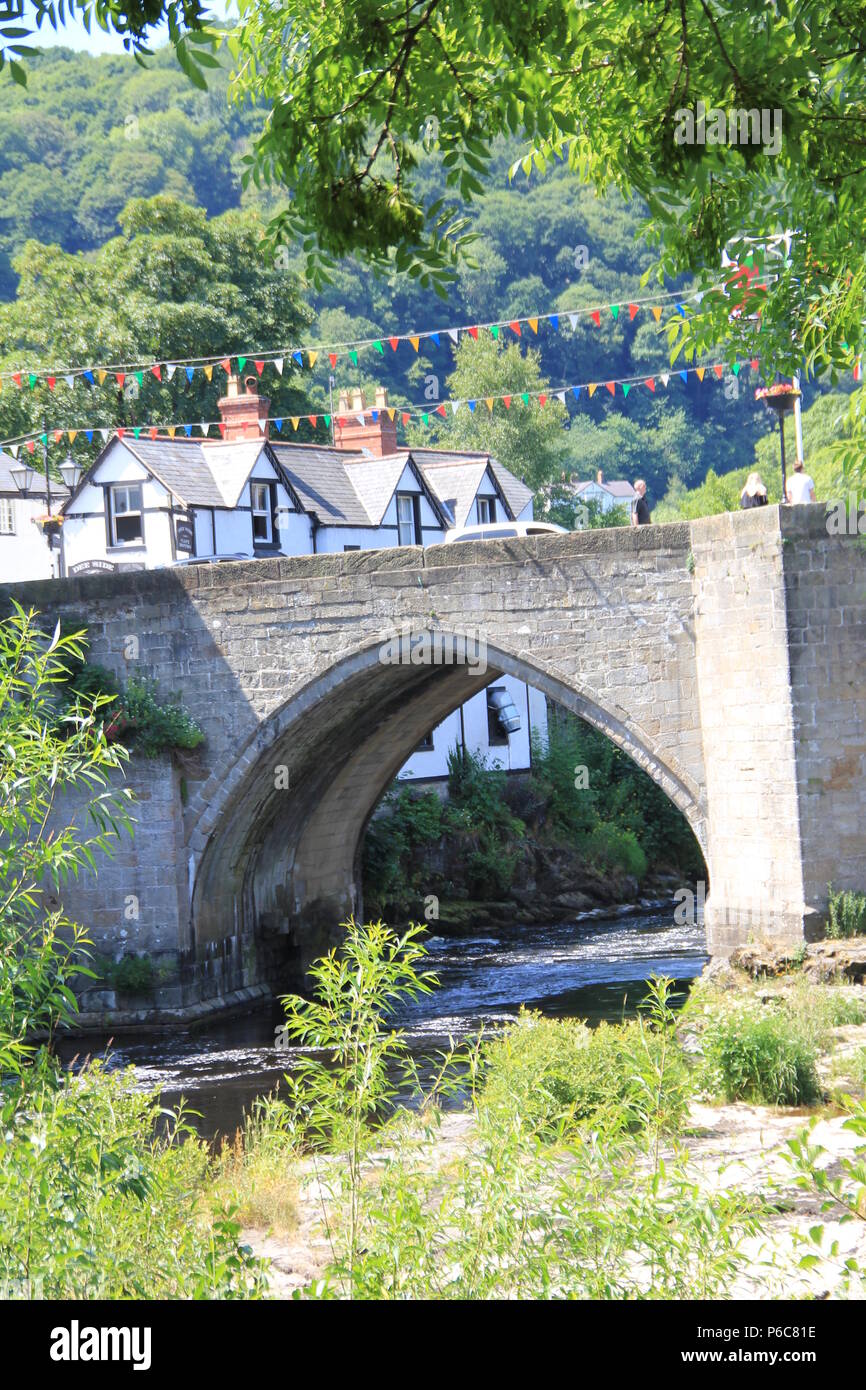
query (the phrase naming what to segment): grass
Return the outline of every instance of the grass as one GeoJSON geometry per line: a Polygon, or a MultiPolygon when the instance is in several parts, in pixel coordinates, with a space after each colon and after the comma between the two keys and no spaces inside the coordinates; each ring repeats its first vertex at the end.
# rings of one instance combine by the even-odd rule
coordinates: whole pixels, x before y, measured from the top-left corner
{"type": "Polygon", "coordinates": [[[251,1114],[245,1116],[243,1127],[237,1130],[233,1140],[224,1142],[214,1161],[210,1193],[217,1202],[232,1207],[236,1219],[241,1225],[285,1236],[296,1230],[298,1222],[297,1144],[286,1106],[277,1099],[267,1097],[256,1100],[251,1114]]]}

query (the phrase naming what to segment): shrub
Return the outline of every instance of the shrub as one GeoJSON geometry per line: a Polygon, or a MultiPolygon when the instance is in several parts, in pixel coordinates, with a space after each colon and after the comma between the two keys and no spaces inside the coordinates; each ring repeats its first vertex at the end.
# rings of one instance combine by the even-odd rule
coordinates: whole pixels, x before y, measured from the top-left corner
{"type": "MultiPolygon", "coordinates": [[[[643,1121],[647,1073],[662,1061],[666,1043],[664,1035],[636,1019],[620,1026],[603,1023],[593,1030],[580,1020],[545,1018],[538,1013],[522,1010],[517,1023],[486,1048],[483,1104],[497,1111],[508,1111],[533,1124],[549,1138],[559,1134],[564,1122],[568,1128],[583,1120],[608,1118],[633,1128],[643,1121]]],[[[661,1093],[668,1127],[676,1127],[685,1111],[689,1086],[685,1064],[677,1048],[667,1050],[661,1093]]]]}
{"type": "Polygon", "coordinates": [[[585,851],[589,859],[599,868],[609,870],[619,869],[640,879],[644,877],[647,871],[647,858],[636,837],[631,831],[621,829],[617,826],[602,822],[596,826],[584,842],[585,851]]]}
{"type": "Polygon", "coordinates": [[[703,1034],[703,1046],[710,1086],[731,1101],[739,1100],[778,1105],[798,1105],[815,1101],[820,1094],[816,1064],[817,1048],[784,1009],[770,1011],[753,1005],[728,1010],[711,1017],[703,1034]]]}
{"type": "Polygon", "coordinates": [[[296,1166],[298,1157],[295,1128],[287,1105],[274,1096],[257,1099],[232,1141],[223,1144],[214,1163],[213,1194],[236,1211],[236,1219],[245,1226],[268,1229],[279,1234],[290,1234],[298,1225],[296,1166]]]}
{"type": "Polygon", "coordinates": [[[134,738],[136,748],[147,757],[153,757],[165,750],[173,748],[192,750],[203,742],[204,734],[192,717],[178,704],[160,703],[157,699],[154,686],[150,682],[132,680],[121,697],[119,728],[122,733],[124,722],[134,738]]]}
{"type": "Polygon", "coordinates": [[[844,939],[866,935],[866,894],[849,891],[834,893],[830,884],[829,891],[829,917],[826,934],[829,939],[844,939]]]}

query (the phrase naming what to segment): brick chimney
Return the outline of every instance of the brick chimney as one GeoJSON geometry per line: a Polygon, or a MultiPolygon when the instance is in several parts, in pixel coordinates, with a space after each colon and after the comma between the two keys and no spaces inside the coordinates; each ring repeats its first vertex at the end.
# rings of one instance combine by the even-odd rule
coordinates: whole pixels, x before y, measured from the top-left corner
{"type": "Polygon", "coordinates": [[[597,473],[597,482],[599,486],[604,485],[604,477],[603,470],[599,469],[597,473]]]}
{"type": "Polygon", "coordinates": [[[393,420],[388,413],[388,396],[386,388],[376,388],[374,405],[367,405],[362,391],[358,389],[340,393],[335,428],[335,443],[338,448],[351,449],[367,449],[375,456],[381,457],[398,452],[396,421],[396,411],[393,420]],[[357,418],[363,414],[363,423],[357,418]]]}
{"type": "Polygon", "coordinates": [[[256,377],[249,376],[244,379],[243,390],[239,375],[229,375],[226,396],[220,399],[217,404],[221,419],[225,426],[224,437],[227,442],[247,439],[268,438],[268,418],[270,400],[259,395],[256,377]]]}

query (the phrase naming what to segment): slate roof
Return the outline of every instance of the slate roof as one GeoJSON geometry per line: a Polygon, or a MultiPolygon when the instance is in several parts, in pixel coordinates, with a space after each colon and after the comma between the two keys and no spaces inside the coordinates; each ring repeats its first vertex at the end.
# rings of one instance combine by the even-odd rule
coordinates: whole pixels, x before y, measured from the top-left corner
{"type": "Polygon", "coordinates": [[[132,440],[127,437],[122,441],[131,454],[135,457],[185,505],[225,508],[226,502],[204,452],[204,441],[187,439],[180,440],[163,437],[132,440]]]}
{"type": "Polygon", "coordinates": [[[374,525],[358,493],[353,486],[345,465],[346,456],[342,451],[325,448],[285,445],[270,440],[270,447],[306,511],[314,513],[322,524],[368,527],[374,525]]]}
{"type": "Polygon", "coordinates": [[[589,486],[599,487],[613,496],[622,498],[627,500],[634,499],[637,495],[631,483],[623,480],[606,481],[600,484],[595,480],[585,480],[574,485],[574,492],[579,495],[589,486]]]}

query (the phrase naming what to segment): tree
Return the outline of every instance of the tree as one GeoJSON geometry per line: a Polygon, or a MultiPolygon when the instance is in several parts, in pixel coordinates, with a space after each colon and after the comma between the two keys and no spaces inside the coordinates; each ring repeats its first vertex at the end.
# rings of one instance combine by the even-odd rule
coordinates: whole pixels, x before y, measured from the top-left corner
{"type": "MultiPolygon", "coordinates": [[[[0,369],[37,372],[60,365],[144,364],[145,370],[128,376],[121,388],[113,374],[90,385],[80,376],[70,390],[59,374],[53,391],[42,374],[33,388],[0,392],[0,439],[42,429],[42,414],[66,427],[105,426],[216,420],[216,400],[225,389],[225,374],[218,367],[209,378],[199,370],[190,382],[182,370],[158,380],[145,366],[179,359],[216,357],[299,340],[313,316],[301,300],[297,277],[272,262],[262,244],[261,223],[255,211],[233,212],[209,221],[202,210],[161,195],[150,200],[133,200],[121,215],[122,235],[107,242],[95,256],[69,255],[55,247],[29,242],[15,264],[20,277],[17,300],[0,308],[0,369]]],[[[287,356],[281,376],[269,370],[266,388],[274,414],[299,415],[309,409],[299,367],[287,356]]],[[[83,434],[75,443],[76,453],[87,453],[83,434]]]]}
{"type": "MultiPolygon", "coordinates": [[[[548,397],[543,407],[536,395],[549,388],[541,373],[538,353],[531,350],[522,355],[517,344],[503,345],[486,332],[475,340],[468,335],[459,342],[455,356],[455,367],[446,380],[449,398],[474,405],[462,404],[455,415],[449,409],[444,418],[435,414],[435,399],[430,400],[430,419],[437,447],[488,452],[537,493],[559,473],[562,468],[565,409],[561,403],[548,397]],[[495,397],[510,395],[508,407],[495,397]]],[[[430,444],[430,430],[417,424],[409,429],[410,444],[430,444]]]]}

